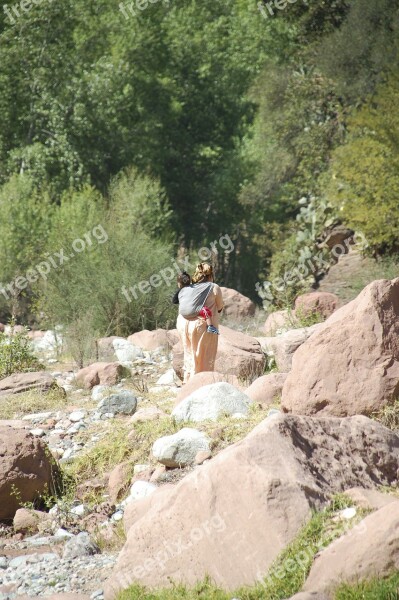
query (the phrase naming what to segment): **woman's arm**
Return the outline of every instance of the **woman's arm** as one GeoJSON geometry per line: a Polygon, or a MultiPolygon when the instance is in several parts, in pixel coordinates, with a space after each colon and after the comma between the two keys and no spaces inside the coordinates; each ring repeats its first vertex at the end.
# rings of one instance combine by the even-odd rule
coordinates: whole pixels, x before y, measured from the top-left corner
{"type": "Polygon", "coordinates": [[[214,292],[216,300],[216,306],[219,313],[221,313],[224,307],[224,305],[222,293],[220,288],[216,283],[214,286],[214,292]]]}

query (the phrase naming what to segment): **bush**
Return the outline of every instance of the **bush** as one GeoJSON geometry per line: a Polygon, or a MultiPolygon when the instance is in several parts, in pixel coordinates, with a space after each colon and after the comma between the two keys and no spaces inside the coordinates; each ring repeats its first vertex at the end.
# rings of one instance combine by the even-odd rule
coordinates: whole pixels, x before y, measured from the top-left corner
{"type": "Polygon", "coordinates": [[[333,154],[332,165],[325,184],[325,193],[327,198],[340,212],[345,222],[355,230],[364,234],[371,249],[376,253],[387,251],[395,251],[399,249],[399,138],[397,134],[399,127],[399,119],[396,107],[399,90],[399,72],[391,74],[387,82],[380,86],[377,95],[371,98],[365,106],[354,113],[349,121],[350,134],[347,144],[337,149],[333,154]]]}
{"type": "Polygon", "coordinates": [[[41,194],[28,176],[15,175],[0,188],[0,315],[4,319],[13,316],[26,315],[29,310],[30,299],[32,294],[32,287],[30,283],[23,289],[19,289],[14,285],[15,279],[19,276],[25,277],[27,271],[39,262],[44,251],[50,227],[52,208],[49,196],[44,190],[41,194]],[[12,283],[11,289],[6,288],[12,283]]]}
{"type": "Polygon", "coordinates": [[[29,339],[27,339],[26,331],[15,333],[7,337],[4,333],[0,333],[0,380],[14,373],[40,370],[44,368],[39,362],[32,352],[29,339]]]}
{"type": "MultiPolygon", "coordinates": [[[[55,252],[62,247],[69,258],[60,268],[51,270],[41,291],[39,305],[47,316],[51,325],[62,324],[71,332],[78,331],[81,320],[90,321],[91,330],[101,335],[127,335],[144,328],[154,329],[158,326],[168,326],[175,317],[176,312],[170,301],[175,284],[176,270],[172,274],[172,288],[160,278],[156,287],[148,285],[144,288],[146,293],[141,293],[137,285],[157,274],[163,269],[170,268],[175,254],[170,246],[149,236],[141,230],[140,222],[135,211],[130,212],[125,196],[107,208],[101,196],[91,188],[87,187],[65,196],[54,220],[54,226],[50,239],[49,251],[55,252]],[[84,241],[84,250],[71,252],[78,240],[84,241]]],[[[74,336],[79,347],[80,361],[86,351],[74,336]]]]}

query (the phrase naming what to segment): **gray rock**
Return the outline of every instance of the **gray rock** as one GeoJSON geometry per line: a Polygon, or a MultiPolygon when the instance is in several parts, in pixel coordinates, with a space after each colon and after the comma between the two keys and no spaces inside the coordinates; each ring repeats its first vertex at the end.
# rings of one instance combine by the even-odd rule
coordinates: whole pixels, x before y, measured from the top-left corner
{"type": "Polygon", "coordinates": [[[99,553],[100,551],[98,547],[91,539],[87,532],[80,532],[80,533],[67,541],[64,548],[63,555],[63,559],[73,559],[85,556],[88,556],[99,553]]]}
{"type": "Polygon", "coordinates": [[[172,415],[177,421],[187,421],[200,422],[208,420],[215,421],[226,415],[232,416],[237,413],[247,415],[251,401],[245,394],[228,383],[222,382],[211,384],[199,388],[186,398],[173,410],[172,415]]]}
{"type": "Polygon", "coordinates": [[[210,451],[210,439],[203,433],[191,428],[184,428],[175,434],[157,439],[153,446],[152,452],[155,458],[162,464],[169,467],[178,467],[193,464],[195,457],[198,452],[203,450],[210,451]]]}
{"type": "Polygon", "coordinates": [[[100,414],[103,415],[112,413],[113,415],[118,414],[132,415],[136,411],[137,405],[137,399],[129,390],[123,390],[121,391],[110,395],[104,398],[98,403],[97,408],[100,414]]]}
{"type": "Polygon", "coordinates": [[[86,411],[82,410],[76,410],[78,411],[73,411],[73,412],[69,414],[69,419],[72,423],[76,423],[82,420],[86,417],[86,411]]]}
{"type": "Polygon", "coordinates": [[[114,350],[119,362],[123,364],[125,363],[129,363],[135,360],[135,359],[144,357],[143,351],[138,347],[126,340],[122,339],[115,339],[113,343],[114,350]]]}

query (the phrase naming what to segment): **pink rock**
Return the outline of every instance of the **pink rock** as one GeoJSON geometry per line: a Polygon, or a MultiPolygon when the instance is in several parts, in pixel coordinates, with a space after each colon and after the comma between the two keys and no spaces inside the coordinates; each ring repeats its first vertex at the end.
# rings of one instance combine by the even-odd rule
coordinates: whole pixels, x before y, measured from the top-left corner
{"type": "Polygon", "coordinates": [[[332,543],[316,557],[304,586],[304,591],[328,591],[342,583],[365,580],[375,577],[382,578],[391,574],[399,564],[399,538],[397,534],[399,527],[399,500],[389,504],[363,519],[359,524],[332,543]]]}
{"type": "Polygon", "coordinates": [[[88,389],[90,389],[96,385],[113,385],[119,382],[121,378],[131,373],[118,362],[107,363],[103,362],[98,362],[82,369],[76,374],[76,380],[78,384],[88,389]]]}
{"type": "MultiPolygon", "coordinates": [[[[391,431],[364,417],[353,417],[349,419],[310,418],[294,415],[279,415],[261,422],[245,439],[223,450],[210,461],[188,474],[174,486],[167,489],[162,486],[148,498],[126,507],[125,520],[127,539],[105,589],[106,600],[117,598],[119,592],[134,583],[155,587],[168,586],[171,580],[191,586],[208,575],[219,586],[227,590],[234,590],[243,585],[253,585],[260,573],[266,573],[278,555],[295,537],[315,508],[322,508],[334,493],[356,486],[372,487],[396,482],[399,447],[397,436],[391,431]],[[174,550],[179,539],[183,551],[174,550]],[[365,439],[372,452],[365,452],[365,439]]],[[[392,540],[397,533],[396,526],[390,530],[392,540]]]]}
{"type": "MultiPolygon", "coordinates": [[[[218,346],[218,350],[215,363],[215,371],[227,375],[245,379],[258,376],[263,373],[265,362],[265,358],[259,343],[255,338],[224,326],[219,327],[220,334],[218,346]]],[[[178,376],[183,380],[183,352],[181,343],[180,342],[173,347],[173,367],[178,376]]]]}
{"type": "Polygon", "coordinates": [[[317,313],[319,313],[325,320],[334,313],[339,304],[339,298],[334,294],[326,292],[320,292],[316,291],[298,296],[295,302],[295,310],[302,315],[307,316],[317,313]]]}
{"type": "Polygon", "coordinates": [[[153,331],[145,330],[130,335],[127,339],[136,346],[144,350],[151,351],[161,348],[172,348],[179,340],[177,330],[170,330],[158,329],[153,331]]]}
{"type": "Polygon", "coordinates": [[[273,404],[281,397],[283,386],[288,375],[285,373],[270,373],[255,380],[250,387],[245,390],[245,394],[255,402],[263,407],[267,407],[273,404]]]}
{"type": "Polygon", "coordinates": [[[111,472],[109,476],[108,483],[108,491],[110,498],[110,502],[116,503],[126,491],[129,485],[130,481],[133,471],[133,466],[131,462],[127,461],[116,466],[111,472]]]}
{"type": "Polygon", "coordinates": [[[380,410],[387,404],[398,398],[399,390],[399,278],[392,281],[381,280],[373,282],[364,289],[355,300],[339,309],[326,321],[318,326],[316,332],[298,348],[292,359],[292,369],[283,387],[282,406],[284,411],[310,415],[318,413],[340,416],[359,414],[369,415],[380,410]]]}
{"type": "Polygon", "coordinates": [[[14,518],[16,511],[24,503],[36,500],[42,492],[52,493],[54,486],[59,474],[58,466],[49,455],[46,445],[37,438],[22,430],[5,427],[0,429],[0,521],[14,518]]]}
{"type": "Polygon", "coordinates": [[[36,390],[45,393],[54,388],[58,388],[54,378],[48,373],[44,371],[34,372],[16,373],[0,380],[0,397],[16,394],[28,391],[36,390]]]}
{"type": "Polygon", "coordinates": [[[256,305],[248,298],[239,292],[231,288],[221,287],[223,297],[224,305],[223,315],[228,318],[239,319],[253,316],[255,313],[256,305]]]}

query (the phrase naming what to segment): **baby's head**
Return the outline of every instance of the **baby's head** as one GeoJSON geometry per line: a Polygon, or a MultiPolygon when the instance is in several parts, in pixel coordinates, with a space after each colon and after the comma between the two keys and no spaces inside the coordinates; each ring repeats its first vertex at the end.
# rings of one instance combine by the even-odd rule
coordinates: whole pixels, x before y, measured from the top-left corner
{"type": "Polygon", "coordinates": [[[180,289],[181,288],[189,286],[191,283],[191,276],[185,271],[184,271],[180,273],[177,278],[177,282],[180,289]]]}

